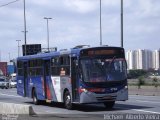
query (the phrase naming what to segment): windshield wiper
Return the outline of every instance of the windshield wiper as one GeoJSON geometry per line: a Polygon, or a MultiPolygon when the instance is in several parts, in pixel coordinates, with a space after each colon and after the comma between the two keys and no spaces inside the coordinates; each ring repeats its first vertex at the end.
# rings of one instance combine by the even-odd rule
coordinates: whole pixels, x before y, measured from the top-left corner
{"type": "Polygon", "coordinates": [[[108,72],[111,68],[111,64],[112,65],[116,57],[117,56],[114,56],[108,66],[108,72]]]}
{"type": "Polygon", "coordinates": [[[110,72],[111,68],[112,65],[116,58],[116,56],[114,56],[109,64],[107,69],[106,70],[107,77],[106,80],[108,81],[109,76],[108,76],[110,72]]]}

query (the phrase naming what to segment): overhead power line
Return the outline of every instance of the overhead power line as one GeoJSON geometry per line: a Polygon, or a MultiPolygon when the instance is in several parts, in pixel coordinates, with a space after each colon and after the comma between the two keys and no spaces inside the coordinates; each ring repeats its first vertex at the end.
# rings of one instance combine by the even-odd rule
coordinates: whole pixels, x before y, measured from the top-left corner
{"type": "Polygon", "coordinates": [[[0,5],[0,7],[4,7],[14,3],[19,1],[21,0],[14,0],[16,1],[12,1],[2,5],[0,5]]]}

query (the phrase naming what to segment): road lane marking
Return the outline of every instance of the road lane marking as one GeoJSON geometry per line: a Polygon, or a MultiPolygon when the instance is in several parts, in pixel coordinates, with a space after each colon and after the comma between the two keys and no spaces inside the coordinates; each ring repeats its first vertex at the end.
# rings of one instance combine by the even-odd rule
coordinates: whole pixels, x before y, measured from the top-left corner
{"type": "Polygon", "coordinates": [[[160,96],[148,96],[136,95],[129,95],[129,98],[138,98],[136,97],[147,98],[145,97],[150,98],[160,98],[160,96]]]}
{"type": "Polygon", "coordinates": [[[15,93],[18,91],[9,91],[7,92],[15,93]]]}
{"type": "Polygon", "coordinates": [[[23,98],[21,96],[13,95],[6,94],[0,93],[0,95],[13,97],[20,97],[23,98]]]}
{"type": "Polygon", "coordinates": [[[160,114],[160,112],[149,111],[143,110],[133,109],[131,109],[139,112],[143,112],[155,114],[160,114]]]}
{"type": "Polygon", "coordinates": [[[153,103],[158,104],[156,103],[160,104],[160,102],[155,102],[149,101],[137,100],[135,101],[140,102],[146,102],[153,103]]]}
{"type": "MultiPolygon", "coordinates": [[[[58,114],[59,113],[60,115],[60,112],[56,112],[50,111],[44,111],[51,114],[56,114],[54,113],[58,114]]],[[[61,112],[61,114],[62,114],[62,113],[61,112]]],[[[63,112],[63,114],[64,114],[64,113],[63,112]]]]}

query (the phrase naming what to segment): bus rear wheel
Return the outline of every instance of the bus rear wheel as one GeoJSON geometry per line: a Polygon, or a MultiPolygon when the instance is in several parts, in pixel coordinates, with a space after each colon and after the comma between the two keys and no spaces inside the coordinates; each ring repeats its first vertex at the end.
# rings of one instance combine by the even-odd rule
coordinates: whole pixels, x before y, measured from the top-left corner
{"type": "Polygon", "coordinates": [[[37,94],[35,89],[34,88],[32,95],[33,93],[33,95],[32,99],[33,97],[33,102],[36,106],[37,105],[41,102],[37,99],[37,94]]]}
{"type": "Polygon", "coordinates": [[[64,95],[64,102],[65,108],[69,109],[70,111],[73,107],[73,105],[71,101],[71,97],[69,91],[66,91],[64,95]]]}
{"type": "Polygon", "coordinates": [[[108,109],[112,109],[115,104],[115,101],[111,101],[107,102],[104,102],[104,104],[107,110],[108,109]]]}

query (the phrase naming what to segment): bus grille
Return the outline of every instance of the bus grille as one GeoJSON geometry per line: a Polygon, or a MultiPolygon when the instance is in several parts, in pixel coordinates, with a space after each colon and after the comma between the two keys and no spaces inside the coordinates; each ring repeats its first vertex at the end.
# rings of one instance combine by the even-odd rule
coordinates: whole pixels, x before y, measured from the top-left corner
{"type": "Polygon", "coordinates": [[[104,96],[100,97],[96,97],[99,102],[110,101],[115,101],[117,96],[104,96]]]}

